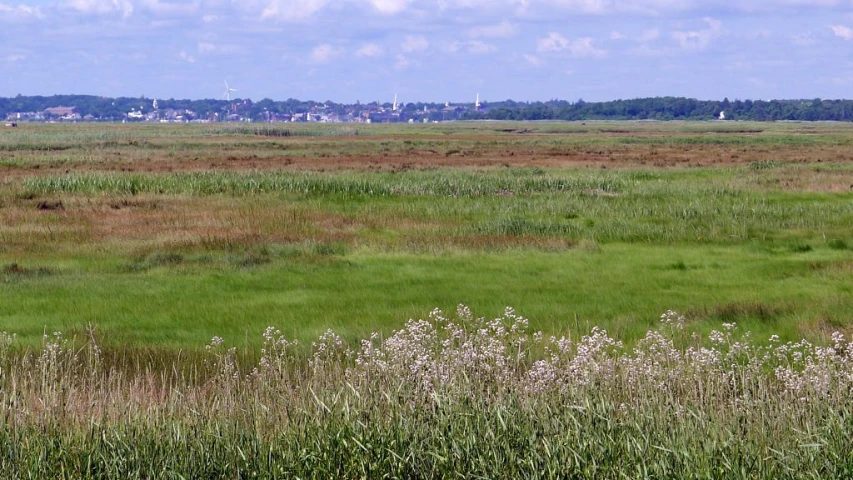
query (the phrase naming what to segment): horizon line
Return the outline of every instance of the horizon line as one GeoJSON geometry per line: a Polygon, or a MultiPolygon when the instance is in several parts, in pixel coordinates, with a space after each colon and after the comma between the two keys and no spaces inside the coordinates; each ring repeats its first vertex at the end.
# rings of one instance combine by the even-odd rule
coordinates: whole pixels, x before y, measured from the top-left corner
{"type": "MultiPolygon", "coordinates": [[[[291,100],[296,100],[301,102],[328,103],[343,105],[357,105],[393,103],[392,99],[388,101],[372,100],[364,102],[358,100],[350,102],[346,101],[303,99],[292,97],[283,100],[264,97],[259,100],[255,100],[250,97],[239,97],[228,100],[221,98],[181,98],[154,96],[114,96],[78,93],[57,93],[49,95],[37,94],[17,94],[13,96],[0,96],[0,99],[14,99],[20,97],[42,97],[47,98],[65,96],[91,97],[109,99],[130,99],[176,101],[209,101],[220,102],[251,101],[255,103],[267,100],[274,102],[285,102],[291,100]]],[[[487,100],[479,99],[479,103],[495,103],[510,102],[534,104],[539,103],[566,102],[574,104],[579,102],[590,103],[606,103],[611,102],[669,98],[682,99],[704,102],[747,102],[767,102],[816,101],[853,101],[853,98],[825,98],[817,97],[758,99],[746,98],[701,99],[693,97],[672,95],[664,95],[660,96],[652,96],[617,98],[608,100],[586,100],[582,98],[575,100],[556,98],[545,100],[516,100],[509,98],[498,100],[487,100]]],[[[475,104],[477,101],[466,101],[444,100],[437,101],[427,100],[417,100],[408,102],[404,101],[400,104],[443,104],[448,102],[452,104],[475,104]]]]}

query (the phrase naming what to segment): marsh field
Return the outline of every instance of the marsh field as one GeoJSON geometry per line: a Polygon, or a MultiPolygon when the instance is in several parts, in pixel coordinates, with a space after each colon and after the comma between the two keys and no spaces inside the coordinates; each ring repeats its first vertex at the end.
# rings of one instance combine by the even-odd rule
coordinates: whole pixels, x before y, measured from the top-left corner
{"type": "Polygon", "coordinates": [[[370,478],[387,477],[554,478],[835,478],[853,475],[853,342],[853,123],[636,122],[536,123],[462,122],[432,125],[211,124],[207,125],[27,125],[0,131],[0,333],[0,391],[4,418],[0,432],[0,472],[4,478],[370,478]]]}

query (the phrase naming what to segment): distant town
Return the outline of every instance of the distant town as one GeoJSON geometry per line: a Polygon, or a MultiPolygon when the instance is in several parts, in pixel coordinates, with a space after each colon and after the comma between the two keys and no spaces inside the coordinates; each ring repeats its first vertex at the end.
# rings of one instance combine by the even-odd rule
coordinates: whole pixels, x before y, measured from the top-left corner
{"type": "Polygon", "coordinates": [[[395,101],[382,104],[377,102],[347,105],[334,103],[304,102],[293,100],[278,102],[267,100],[257,102],[247,99],[223,100],[165,100],[142,98],[104,99],[100,97],[78,96],[57,96],[51,101],[51,97],[17,97],[9,99],[0,99],[0,109],[7,122],[40,122],[49,123],[72,122],[135,122],[158,123],[269,122],[352,123],[424,123],[452,121],[487,113],[488,109],[477,101],[471,104],[399,103],[395,101]]]}
{"type": "MultiPolygon", "coordinates": [[[[191,109],[159,108],[155,100],[148,109],[143,105],[133,108],[121,115],[112,115],[100,116],[89,113],[83,114],[77,106],[63,106],[49,107],[39,111],[23,111],[7,112],[6,121],[51,122],[92,122],[103,121],[175,123],[246,122],[264,122],[377,123],[417,122],[422,123],[457,120],[461,119],[470,109],[465,107],[447,104],[439,108],[425,106],[417,110],[409,108],[404,110],[402,106],[390,106],[374,104],[365,105],[361,108],[354,108],[342,113],[333,110],[326,105],[315,105],[304,111],[285,113],[267,110],[260,112],[253,111],[250,99],[232,104],[226,112],[199,112],[191,109]]],[[[482,111],[475,107],[474,112],[482,111]]]]}
{"type": "Polygon", "coordinates": [[[403,123],[416,124],[468,120],[659,120],[848,121],[853,120],[853,101],[812,99],[802,100],[700,100],[678,97],[664,97],[596,102],[553,100],[542,102],[519,102],[508,100],[493,102],[481,101],[478,94],[468,103],[441,103],[405,102],[392,95],[392,101],[347,104],[289,99],[284,101],[239,99],[185,100],[123,97],[115,98],[84,95],[19,96],[0,99],[0,118],[4,118],[7,126],[30,122],[53,123],[84,122],[202,123],[225,122],[239,123],[274,122],[347,123],[403,123]]]}

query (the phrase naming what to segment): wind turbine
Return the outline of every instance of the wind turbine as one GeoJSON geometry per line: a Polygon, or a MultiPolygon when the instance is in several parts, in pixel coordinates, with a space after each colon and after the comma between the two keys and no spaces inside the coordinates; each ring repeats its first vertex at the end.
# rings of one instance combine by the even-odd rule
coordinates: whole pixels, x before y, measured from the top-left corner
{"type": "Polygon", "coordinates": [[[394,99],[392,110],[394,112],[396,112],[398,109],[397,96],[397,94],[395,94],[394,99]]]}
{"type": "Polygon", "coordinates": [[[479,111],[481,105],[479,99],[479,93],[477,93],[475,104],[475,110],[479,111]]]}
{"type": "Polygon", "coordinates": [[[226,88],[223,97],[228,101],[232,100],[231,99],[230,93],[238,91],[239,90],[230,87],[226,80],[224,83],[226,88]]]}

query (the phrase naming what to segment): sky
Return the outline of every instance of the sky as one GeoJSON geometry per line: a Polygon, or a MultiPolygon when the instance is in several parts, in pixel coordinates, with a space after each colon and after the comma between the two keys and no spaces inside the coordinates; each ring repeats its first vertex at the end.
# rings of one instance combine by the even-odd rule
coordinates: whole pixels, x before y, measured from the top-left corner
{"type": "Polygon", "coordinates": [[[72,94],[158,98],[222,98],[226,81],[236,90],[231,97],[283,100],[289,98],[350,103],[393,100],[395,93],[401,102],[473,102],[478,93],[482,101],[609,100],[656,96],[682,96],[704,100],[745,99],[853,98],[853,0],[184,0],[0,0],[0,96],[72,94]]]}

